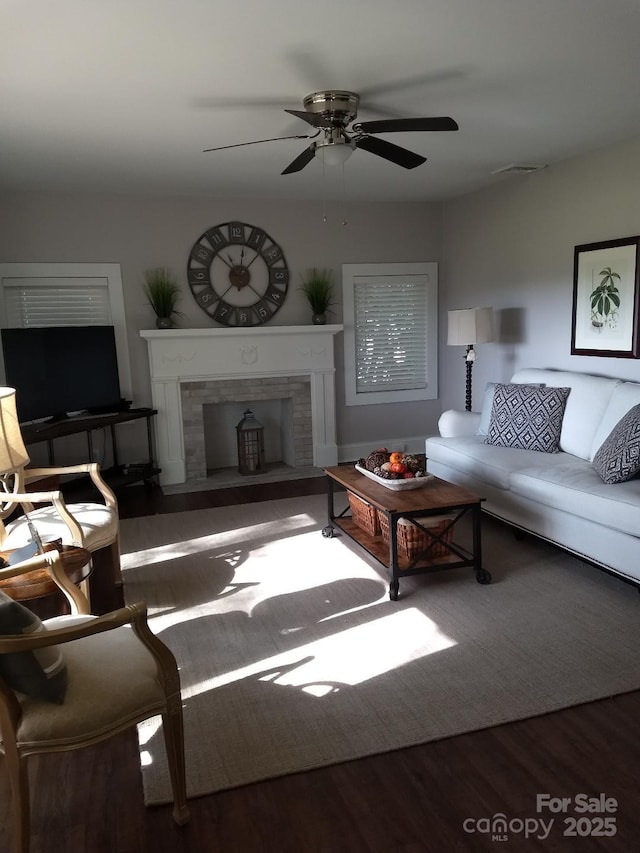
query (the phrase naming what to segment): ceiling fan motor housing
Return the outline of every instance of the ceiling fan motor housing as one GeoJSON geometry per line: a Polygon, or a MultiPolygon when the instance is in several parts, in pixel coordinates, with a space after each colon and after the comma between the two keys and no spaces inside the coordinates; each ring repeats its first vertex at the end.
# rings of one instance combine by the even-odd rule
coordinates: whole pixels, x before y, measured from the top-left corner
{"type": "Polygon", "coordinates": [[[345,127],[356,118],[360,99],[356,93],[339,90],[326,90],[312,93],[306,96],[303,101],[304,107],[307,112],[324,115],[331,118],[336,126],[345,127]]]}

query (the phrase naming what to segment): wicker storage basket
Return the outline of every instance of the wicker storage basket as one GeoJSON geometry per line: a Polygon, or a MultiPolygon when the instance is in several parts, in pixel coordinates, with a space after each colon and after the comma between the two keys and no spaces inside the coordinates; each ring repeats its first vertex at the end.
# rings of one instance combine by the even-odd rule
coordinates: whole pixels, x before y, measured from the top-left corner
{"type": "MultiPolygon", "coordinates": [[[[399,555],[412,559],[418,554],[426,549],[431,541],[431,537],[406,519],[400,518],[397,522],[397,549],[399,555]]],[[[456,515],[447,514],[433,516],[418,516],[415,520],[423,526],[427,527],[438,536],[456,515]]],[[[428,558],[434,559],[447,556],[451,553],[442,542],[436,542],[429,551],[428,558]]],[[[389,542],[389,525],[387,515],[378,510],[378,519],[383,540],[387,543],[389,542]]],[[[443,542],[452,542],[453,527],[450,527],[443,537],[443,542]]]]}
{"type": "Polygon", "coordinates": [[[372,536],[376,536],[380,535],[380,529],[377,512],[376,508],[370,505],[353,493],[348,492],[348,496],[352,517],[354,522],[372,536]]]}

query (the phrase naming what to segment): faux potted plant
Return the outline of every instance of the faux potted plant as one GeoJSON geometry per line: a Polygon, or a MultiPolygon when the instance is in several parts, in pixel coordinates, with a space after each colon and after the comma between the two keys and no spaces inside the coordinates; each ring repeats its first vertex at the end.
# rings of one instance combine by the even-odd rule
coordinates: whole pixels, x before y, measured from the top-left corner
{"type": "Polygon", "coordinates": [[[312,310],[312,323],[318,325],[324,325],[326,321],[326,315],[333,303],[333,275],[331,270],[312,268],[306,272],[301,289],[306,296],[312,310]]]}
{"type": "Polygon", "coordinates": [[[156,315],[156,328],[172,328],[174,317],[183,316],[175,307],[180,295],[180,288],[171,273],[163,267],[148,270],[144,273],[145,283],[144,288],[145,294],[156,315]]]}

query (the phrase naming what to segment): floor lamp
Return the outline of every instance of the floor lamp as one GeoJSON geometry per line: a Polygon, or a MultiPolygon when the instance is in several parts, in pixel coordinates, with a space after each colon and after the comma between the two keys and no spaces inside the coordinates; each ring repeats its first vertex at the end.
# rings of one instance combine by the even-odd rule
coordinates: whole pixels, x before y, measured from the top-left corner
{"type": "Polygon", "coordinates": [[[488,307],[454,310],[448,311],[448,344],[457,346],[466,345],[467,349],[465,354],[466,370],[466,400],[465,407],[466,411],[471,411],[472,405],[472,369],[476,356],[473,344],[489,342],[493,340],[493,309],[488,307]]]}

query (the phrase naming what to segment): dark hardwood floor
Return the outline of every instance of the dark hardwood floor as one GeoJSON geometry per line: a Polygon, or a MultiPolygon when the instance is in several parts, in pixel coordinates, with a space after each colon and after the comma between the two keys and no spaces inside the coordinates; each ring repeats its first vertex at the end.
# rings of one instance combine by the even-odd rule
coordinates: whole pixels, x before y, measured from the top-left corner
{"type": "MultiPolygon", "coordinates": [[[[365,853],[475,851],[604,851],[626,853],[637,849],[640,836],[639,744],[640,691],[551,714],[339,765],[259,783],[190,801],[192,821],[181,829],[172,823],[170,806],[144,808],[135,730],[129,731],[95,747],[65,754],[34,757],[29,764],[32,790],[32,853],[258,853],[365,853]],[[576,814],[572,805],[567,813],[536,812],[537,794],[565,797],[605,795],[618,801],[616,812],[576,814]],[[499,814],[512,824],[507,839],[493,839],[480,821],[499,814]],[[603,817],[615,817],[615,836],[595,835],[598,830],[607,832],[603,817]],[[534,819],[555,820],[546,838],[534,819]],[[573,828],[566,817],[580,818],[575,825],[576,835],[564,835],[573,828]]],[[[324,492],[323,479],[163,497],[160,489],[129,488],[120,498],[121,517],[183,511],[210,506],[324,492]]],[[[4,765],[0,763],[0,853],[11,850],[10,795],[4,765]]]]}

